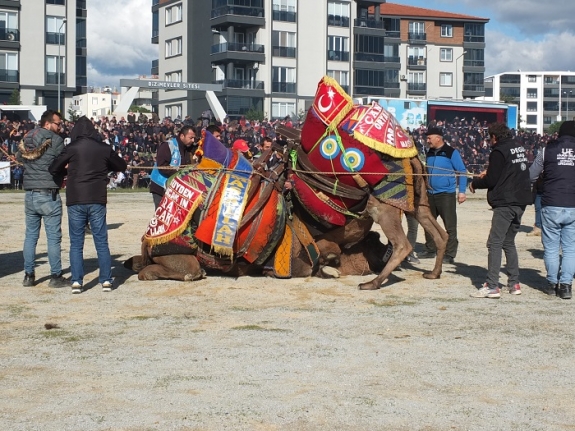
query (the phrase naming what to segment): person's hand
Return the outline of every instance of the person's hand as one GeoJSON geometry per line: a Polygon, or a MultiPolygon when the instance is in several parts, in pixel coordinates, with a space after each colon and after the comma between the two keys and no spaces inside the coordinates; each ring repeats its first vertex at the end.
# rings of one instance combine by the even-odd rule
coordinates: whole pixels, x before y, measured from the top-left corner
{"type": "Polygon", "coordinates": [[[484,178],[486,176],[487,172],[487,170],[482,171],[479,175],[479,178],[484,178]]]}
{"type": "Polygon", "coordinates": [[[458,203],[461,204],[466,201],[466,194],[464,193],[459,193],[458,196],[458,203]]]}
{"type": "Polygon", "coordinates": [[[472,182],[470,182],[469,185],[469,189],[471,193],[475,193],[475,190],[472,184],[472,182]]]}

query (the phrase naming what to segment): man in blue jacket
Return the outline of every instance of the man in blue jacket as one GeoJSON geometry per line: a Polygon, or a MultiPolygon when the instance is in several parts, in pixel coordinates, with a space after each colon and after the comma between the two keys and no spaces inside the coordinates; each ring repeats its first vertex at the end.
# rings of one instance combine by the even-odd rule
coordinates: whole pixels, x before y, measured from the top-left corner
{"type": "MultiPolygon", "coordinates": [[[[466,189],[467,183],[466,176],[467,172],[459,151],[446,144],[443,139],[443,130],[439,127],[428,127],[427,136],[427,141],[429,148],[426,154],[426,167],[428,175],[428,196],[431,212],[435,218],[440,217],[449,236],[444,259],[444,263],[454,263],[458,247],[456,201],[460,204],[466,201],[466,189]]],[[[419,258],[434,258],[436,254],[436,247],[431,236],[426,233],[426,250],[418,255],[419,258]]]]}

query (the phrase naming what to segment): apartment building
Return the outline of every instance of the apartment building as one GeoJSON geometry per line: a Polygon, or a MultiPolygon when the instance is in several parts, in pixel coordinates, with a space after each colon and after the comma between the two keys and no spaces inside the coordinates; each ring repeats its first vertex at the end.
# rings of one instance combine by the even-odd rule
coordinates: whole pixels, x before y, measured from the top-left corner
{"type": "Polygon", "coordinates": [[[509,103],[513,103],[519,105],[520,121],[519,127],[526,130],[543,134],[552,123],[575,119],[575,72],[555,71],[542,71],[532,72],[519,70],[515,72],[506,72],[487,77],[485,81],[485,100],[504,100],[509,103]]]}
{"type": "MultiPolygon", "coordinates": [[[[153,0],[153,19],[152,42],[159,45],[159,58],[153,65],[152,74],[157,74],[160,80],[223,84],[223,91],[217,96],[228,114],[242,114],[251,109],[263,111],[271,119],[297,115],[310,107],[318,82],[324,74],[335,78],[352,97],[452,98],[457,99],[484,96],[484,75],[485,25],[488,19],[390,3],[383,0],[232,0],[191,1],[187,0],[153,0]]],[[[202,95],[180,91],[159,91],[157,103],[159,115],[190,114],[196,117],[203,108],[202,95]]]]}
{"type": "Polygon", "coordinates": [[[6,103],[15,89],[19,90],[22,105],[45,105],[50,109],[59,109],[65,114],[73,94],[87,92],[86,0],[0,0],[0,103],[6,103]]]}

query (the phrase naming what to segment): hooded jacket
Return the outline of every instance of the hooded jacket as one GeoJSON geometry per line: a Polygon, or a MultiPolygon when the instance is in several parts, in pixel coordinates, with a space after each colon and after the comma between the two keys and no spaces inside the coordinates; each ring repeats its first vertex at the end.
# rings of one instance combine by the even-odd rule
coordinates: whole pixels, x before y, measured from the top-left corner
{"type": "Polygon", "coordinates": [[[63,139],[57,134],[44,128],[38,127],[29,132],[20,143],[18,148],[17,159],[24,164],[24,175],[23,186],[24,190],[41,189],[59,189],[63,179],[63,175],[54,176],[49,171],[49,167],[54,160],[59,156],[64,148],[63,139]]]}
{"type": "Polygon", "coordinates": [[[67,206],[82,204],[98,204],[107,205],[107,195],[108,173],[123,171],[127,168],[126,162],[113,151],[112,147],[102,142],[100,136],[89,119],[83,115],[76,123],[71,132],[71,142],[50,166],[50,172],[54,174],[66,172],[67,164],[66,201],[67,206]]]}

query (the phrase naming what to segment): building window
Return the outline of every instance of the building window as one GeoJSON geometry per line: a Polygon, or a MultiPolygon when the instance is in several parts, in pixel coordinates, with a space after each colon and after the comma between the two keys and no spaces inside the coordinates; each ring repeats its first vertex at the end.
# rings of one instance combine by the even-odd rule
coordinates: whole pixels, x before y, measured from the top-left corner
{"type": "Polygon", "coordinates": [[[178,104],[174,105],[167,105],[165,108],[165,115],[166,117],[170,117],[172,119],[182,118],[182,106],[181,104],[178,104]]]}
{"type": "Polygon", "coordinates": [[[546,124],[552,124],[553,120],[552,121],[552,117],[548,116],[544,116],[543,119],[543,123],[546,124]]]}
{"type": "Polygon", "coordinates": [[[59,82],[63,84],[65,83],[65,57],[61,56],[46,56],[46,84],[56,84],[59,82]],[[59,79],[58,76],[58,71],[59,73],[59,79]]]}
{"type": "Polygon", "coordinates": [[[287,102],[272,102],[272,119],[280,119],[284,118],[288,116],[295,116],[295,103],[287,102]]]}
{"type": "Polygon", "coordinates": [[[272,67],[272,92],[295,93],[296,89],[296,68],[280,67],[272,67]]]}
{"type": "Polygon", "coordinates": [[[46,19],[46,43],[49,44],[65,45],[65,41],[66,25],[64,22],[64,17],[53,17],[48,16],[46,19]]]}
{"type": "Polygon", "coordinates": [[[182,72],[180,71],[177,71],[175,72],[166,73],[165,75],[165,79],[166,81],[175,82],[182,82],[182,72]]]}
{"type": "Polygon", "coordinates": [[[18,82],[19,78],[18,65],[18,53],[0,53],[0,81],[7,82],[18,82]]]}
{"type": "Polygon", "coordinates": [[[526,97],[529,98],[537,98],[537,95],[538,93],[536,88],[528,88],[527,91],[526,97]]]}
{"type": "Polygon", "coordinates": [[[166,8],[165,13],[166,20],[165,24],[168,25],[182,21],[182,3],[166,8]]]}
{"type": "Polygon", "coordinates": [[[65,0],[46,0],[46,4],[61,5],[65,5],[65,0]]]}
{"type": "Polygon", "coordinates": [[[408,25],[409,31],[408,29],[409,33],[418,34],[425,34],[425,22],[409,22],[409,27],[408,25]]]}
{"type": "Polygon", "coordinates": [[[537,115],[527,115],[526,118],[526,123],[529,125],[536,125],[537,123],[537,115]]]}
{"type": "Polygon", "coordinates": [[[453,60],[453,49],[451,48],[441,48],[440,51],[440,61],[445,62],[452,62],[453,60]]]}
{"type": "Polygon", "coordinates": [[[166,58],[175,56],[183,54],[182,53],[182,39],[180,36],[179,38],[171,39],[172,40],[167,40],[165,44],[165,56],[166,58]]]}
{"type": "Polygon", "coordinates": [[[453,37],[453,28],[451,24],[445,24],[441,25],[441,37],[449,37],[449,38],[453,37]]]}
{"type": "Polygon", "coordinates": [[[349,72],[347,71],[328,70],[327,73],[328,76],[336,80],[339,84],[341,86],[347,91],[349,86],[349,72]]]}
{"type": "Polygon", "coordinates": [[[537,102],[527,102],[527,112],[536,112],[538,110],[537,107],[537,102]]]}
{"type": "Polygon", "coordinates": [[[328,60],[335,61],[349,61],[349,37],[333,36],[328,36],[328,60]]]}
{"type": "Polygon", "coordinates": [[[296,58],[296,33],[292,32],[280,31],[273,31],[272,35],[272,39],[273,55],[281,57],[296,58]]]}
{"type": "Polygon", "coordinates": [[[328,25],[330,26],[349,27],[350,19],[350,3],[338,2],[328,2],[328,25]]]}
{"type": "Polygon", "coordinates": [[[537,81],[537,77],[534,75],[528,75],[528,82],[531,83],[535,83],[537,81]]]}
{"type": "Polygon", "coordinates": [[[13,41],[19,41],[18,20],[18,14],[4,11],[0,11],[0,40],[13,41]]]}
{"type": "Polygon", "coordinates": [[[273,20],[278,21],[292,22],[296,22],[296,0],[273,0],[272,11],[272,16],[273,20]]]}
{"type": "Polygon", "coordinates": [[[451,73],[443,72],[441,73],[440,74],[440,86],[450,87],[453,86],[453,74],[451,73]]]}

